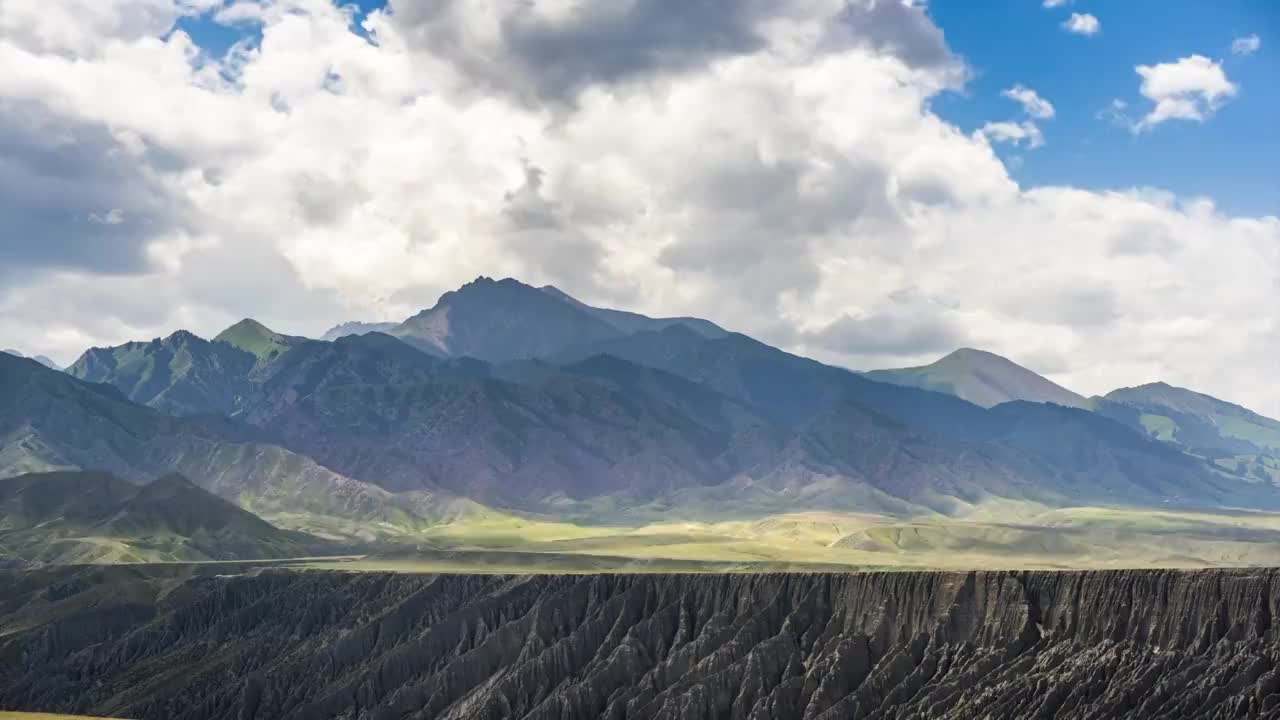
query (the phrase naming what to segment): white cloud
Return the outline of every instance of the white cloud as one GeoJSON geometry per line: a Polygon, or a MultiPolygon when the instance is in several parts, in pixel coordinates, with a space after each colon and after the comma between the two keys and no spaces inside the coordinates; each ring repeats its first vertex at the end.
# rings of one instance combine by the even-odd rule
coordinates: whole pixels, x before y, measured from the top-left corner
{"type": "MultiPolygon", "coordinates": [[[[579,2],[585,14],[560,13],[569,3],[397,3],[353,33],[348,13],[323,0],[279,0],[235,13],[237,22],[261,22],[262,43],[223,60],[206,58],[168,24],[192,8],[150,0],[5,0],[0,51],[0,156],[20,161],[0,164],[0,226],[30,228],[0,239],[0,343],[70,361],[83,347],[165,334],[180,326],[207,335],[248,314],[288,332],[319,332],[340,320],[403,318],[480,273],[554,283],[585,300],[663,314],[698,314],[800,352],[858,368],[926,362],[952,344],[979,345],[1056,371],[1053,378],[1087,394],[1156,379],[1188,385],[1280,415],[1280,388],[1269,382],[1280,347],[1280,325],[1265,313],[1280,286],[1280,219],[1227,216],[1207,202],[1148,191],[1091,192],[1067,187],[1019,188],[990,143],[1035,144],[1033,123],[998,123],[968,135],[930,111],[930,101],[966,75],[922,10],[894,0],[743,0],[733,18],[698,14],[719,36],[668,28],[597,68],[580,61],[628,26],[614,2],[579,2]],[[60,29],[8,9],[43,8],[64,19],[86,12],[85,25],[60,29]]],[[[1152,102],[1197,93],[1157,72],[1149,79],[1152,102]]]]}
{"type": "Polygon", "coordinates": [[[1072,0],[1043,0],[1042,4],[1044,8],[1051,9],[1065,6],[1071,3],[1072,0]]]}
{"type": "Polygon", "coordinates": [[[1038,95],[1034,90],[1019,84],[1007,89],[1002,92],[1003,96],[1019,103],[1030,117],[1038,119],[1049,119],[1054,117],[1055,110],[1052,104],[1038,95]]]}
{"type": "Polygon", "coordinates": [[[1237,38],[1233,41],[1231,48],[1231,52],[1236,55],[1245,56],[1251,55],[1261,48],[1261,38],[1256,34],[1250,34],[1250,35],[1237,38]]]}
{"type": "Polygon", "coordinates": [[[1149,113],[1134,127],[1138,130],[1146,130],[1167,121],[1176,119],[1202,122],[1237,94],[1237,87],[1227,77],[1220,63],[1199,55],[1193,55],[1168,63],[1162,63],[1150,66],[1140,65],[1134,68],[1142,79],[1140,93],[1154,104],[1149,113]]]}
{"type": "Polygon", "coordinates": [[[1044,144],[1043,134],[1033,122],[1025,121],[1020,123],[1010,122],[993,122],[987,123],[978,131],[978,135],[985,137],[994,142],[1007,142],[1013,144],[1025,143],[1029,148],[1037,148],[1044,144]]]}
{"type": "Polygon", "coordinates": [[[1097,17],[1086,13],[1074,13],[1063,23],[1063,27],[1069,32],[1087,36],[1093,36],[1100,32],[1101,28],[1100,22],[1097,17]]]}

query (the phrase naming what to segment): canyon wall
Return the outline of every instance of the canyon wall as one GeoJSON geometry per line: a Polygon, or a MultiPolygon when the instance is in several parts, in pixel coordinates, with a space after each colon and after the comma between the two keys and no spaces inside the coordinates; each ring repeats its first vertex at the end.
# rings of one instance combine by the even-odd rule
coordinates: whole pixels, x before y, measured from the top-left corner
{"type": "Polygon", "coordinates": [[[0,709],[56,711],[150,720],[350,720],[555,718],[774,720],[786,718],[1197,718],[1280,717],[1279,643],[1273,621],[1280,602],[1280,571],[1005,572],[728,575],[414,575],[173,566],[72,568],[0,573],[0,709]]]}

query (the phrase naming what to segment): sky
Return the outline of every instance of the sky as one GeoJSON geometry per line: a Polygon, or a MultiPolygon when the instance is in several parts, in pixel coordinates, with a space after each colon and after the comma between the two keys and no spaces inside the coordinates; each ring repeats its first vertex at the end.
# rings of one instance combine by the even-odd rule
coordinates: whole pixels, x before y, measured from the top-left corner
{"type": "Polygon", "coordinates": [[[344,320],[401,320],[480,274],[555,285],[585,301],[660,315],[698,315],[792,351],[855,369],[921,364],[963,345],[996,351],[1084,394],[1164,379],[1280,416],[1280,384],[1272,382],[1280,343],[1280,107],[1280,6],[1268,0],[1206,2],[1047,0],[679,0],[394,0],[337,6],[329,0],[3,0],[0,19],[0,345],[70,363],[85,349],[188,330],[207,336],[249,315],[282,332],[315,335],[344,320]]]}

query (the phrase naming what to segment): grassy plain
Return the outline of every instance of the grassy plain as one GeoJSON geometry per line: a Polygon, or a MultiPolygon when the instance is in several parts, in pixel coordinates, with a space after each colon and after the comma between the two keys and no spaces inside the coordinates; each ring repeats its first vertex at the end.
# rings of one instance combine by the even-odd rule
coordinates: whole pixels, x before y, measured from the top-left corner
{"type": "Polygon", "coordinates": [[[573,524],[507,516],[442,524],[404,538],[393,551],[379,551],[359,559],[322,560],[304,564],[308,567],[421,572],[705,572],[891,569],[1210,567],[1280,564],[1280,515],[1248,512],[1203,513],[1092,507],[1053,509],[1014,503],[976,509],[967,519],[928,517],[907,520],[874,514],[819,512],[784,513],[755,519],[714,522],[656,522],[633,526],[573,524]]]}

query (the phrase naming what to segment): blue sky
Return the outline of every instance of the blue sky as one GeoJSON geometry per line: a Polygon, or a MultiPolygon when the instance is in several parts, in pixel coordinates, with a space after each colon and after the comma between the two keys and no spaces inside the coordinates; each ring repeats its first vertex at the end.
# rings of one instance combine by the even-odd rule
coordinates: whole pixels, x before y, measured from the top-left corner
{"type": "Polygon", "coordinates": [[[1024,185],[1064,184],[1095,189],[1153,186],[1187,195],[1210,195],[1228,212],[1255,215],[1280,213],[1280,95],[1274,88],[1280,75],[1280,3],[1270,0],[1211,1],[1207,0],[1129,0],[1106,2],[1080,0],[1048,10],[1036,0],[933,0],[929,9],[953,50],[965,58],[975,74],[963,94],[945,94],[935,101],[934,110],[967,131],[991,121],[1016,118],[1020,108],[999,93],[1017,82],[1032,88],[1056,107],[1056,118],[1041,123],[1046,145],[1031,151],[1017,151],[1024,161],[1011,172],[1024,185]],[[1194,53],[1223,61],[1228,79],[1240,86],[1239,95],[1204,123],[1175,120],[1138,135],[1097,117],[1115,97],[1128,102],[1132,112],[1145,106],[1134,66],[1170,62],[1194,53]],[[1066,32],[1061,25],[1073,12],[1094,14],[1101,22],[1101,32],[1091,38],[1066,32]],[[1263,44],[1247,58],[1231,55],[1233,39],[1257,33],[1263,44]]]}

